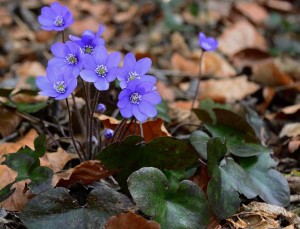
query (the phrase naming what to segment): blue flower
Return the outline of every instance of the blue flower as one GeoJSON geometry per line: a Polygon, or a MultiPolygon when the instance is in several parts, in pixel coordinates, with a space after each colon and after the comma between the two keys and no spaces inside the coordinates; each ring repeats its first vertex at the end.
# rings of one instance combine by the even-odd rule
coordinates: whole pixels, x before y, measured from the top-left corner
{"type": "Polygon", "coordinates": [[[55,57],[51,59],[48,63],[49,66],[54,66],[59,68],[63,71],[67,71],[72,73],[74,77],[78,76],[83,66],[81,59],[80,50],[80,48],[75,44],[69,41],[66,44],[59,42],[56,43],[51,46],[51,50],[53,54],[55,57]]]}
{"type": "Polygon", "coordinates": [[[96,108],[96,112],[100,113],[104,113],[106,111],[106,107],[105,104],[101,103],[99,103],[96,108]]]}
{"type": "Polygon", "coordinates": [[[105,129],[104,133],[104,137],[107,139],[111,139],[113,136],[114,135],[114,131],[108,128],[106,129],[105,129]]]}
{"type": "Polygon", "coordinates": [[[150,58],[143,58],[137,61],[133,53],[127,53],[124,59],[124,64],[123,66],[120,70],[120,74],[118,75],[118,79],[120,82],[120,86],[122,89],[126,88],[128,83],[133,80],[137,80],[151,82],[149,83],[155,84],[156,82],[156,78],[152,76],[146,75],[146,74],[149,70],[151,66],[152,62],[150,58]]]}
{"type": "Polygon", "coordinates": [[[206,37],[204,33],[200,32],[199,35],[199,45],[203,50],[208,51],[214,51],[218,46],[218,41],[212,37],[206,37]]]}
{"type": "Polygon", "coordinates": [[[55,2],[50,5],[50,7],[46,7],[46,6],[41,9],[41,14],[38,18],[39,23],[41,24],[41,28],[48,31],[52,31],[53,30],[58,31],[62,31],[68,27],[74,22],[72,14],[66,6],[62,6],[59,2],[55,2]]]}
{"type": "Polygon", "coordinates": [[[83,80],[94,83],[95,87],[100,91],[109,90],[109,83],[115,80],[119,71],[117,67],[121,60],[121,56],[119,52],[116,52],[109,54],[104,46],[97,46],[92,54],[92,55],[85,54],[83,57],[83,64],[85,69],[80,72],[80,75],[83,80]]]}
{"type": "Polygon", "coordinates": [[[57,100],[61,100],[67,98],[75,89],[77,85],[77,79],[73,77],[71,73],[67,71],[63,72],[59,69],[55,67],[48,67],[46,70],[47,76],[38,76],[36,79],[36,83],[37,87],[41,90],[39,93],[41,95],[52,97],[57,100]]]}
{"type": "Polygon", "coordinates": [[[96,34],[89,30],[84,31],[81,38],[71,35],[69,36],[70,40],[79,45],[83,54],[92,54],[96,46],[104,45],[105,43],[104,39],[100,37],[104,31],[105,29],[105,28],[101,23],[96,34]]]}
{"type": "Polygon", "coordinates": [[[129,118],[133,116],[142,123],[146,121],[148,117],[154,118],[157,114],[155,106],[161,102],[161,98],[157,91],[156,91],[153,83],[145,81],[134,80],[128,83],[126,88],[121,91],[118,97],[119,100],[117,104],[120,110],[121,115],[126,118],[129,118]]]}

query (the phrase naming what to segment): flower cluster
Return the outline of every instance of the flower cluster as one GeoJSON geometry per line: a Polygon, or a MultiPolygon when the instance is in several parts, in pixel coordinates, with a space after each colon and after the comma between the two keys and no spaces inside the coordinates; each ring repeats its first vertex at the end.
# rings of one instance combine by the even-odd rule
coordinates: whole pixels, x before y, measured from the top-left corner
{"type": "MultiPolygon", "coordinates": [[[[149,117],[153,118],[158,114],[155,106],[161,102],[161,98],[155,88],[156,78],[147,74],[151,66],[152,62],[150,58],[143,58],[137,61],[133,53],[129,53],[125,55],[123,67],[119,67],[121,60],[121,54],[118,52],[108,53],[104,40],[101,36],[106,28],[101,24],[98,29],[97,33],[87,30],[83,32],[81,37],[70,35],[70,40],[64,43],[58,42],[51,46],[51,51],[54,57],[49,60],[46,72],[47,76],[38,76],[36,82],[40,90],[40,94],[52,97],[57,100],[65,99],[72,94],[77,85],[77,79],[79,75],[82,80],[88,83],[92,83],[97,90],[102,91],[108,90],[111,82],[117,79],[120,81],[120,86],[122,90],[119,95],[117,105],[120,110],[121,115],[125,118],[130,118],[134,116],[139,122],[145,122],[149,117]]],[[[68,8],[56,2],[47,7],[42,7],[41,14],[38,18],[42,29],[47,30],[63,31],[74,22],[72,15],[68,8]]],[[[94,108],[97,112],[98,107],[94,108]]]]}

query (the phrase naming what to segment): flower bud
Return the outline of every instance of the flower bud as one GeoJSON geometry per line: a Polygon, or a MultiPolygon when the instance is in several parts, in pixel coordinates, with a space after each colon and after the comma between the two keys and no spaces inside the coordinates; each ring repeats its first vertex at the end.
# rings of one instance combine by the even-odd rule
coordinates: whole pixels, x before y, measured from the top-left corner
{"type": "Polygon", "coordinates": [[[104,137],[107,139],[111,139],[113,137],[114,133],[114,131],[108,128],[106,130],[105,128],[104,137]]]}
{"type": "Polygon", "coordinates": [[[105,104],[99,103],[96,108],[96,112],[100,113],[104,113],[106,110],[106,106],[104,105],[105,104]]]}

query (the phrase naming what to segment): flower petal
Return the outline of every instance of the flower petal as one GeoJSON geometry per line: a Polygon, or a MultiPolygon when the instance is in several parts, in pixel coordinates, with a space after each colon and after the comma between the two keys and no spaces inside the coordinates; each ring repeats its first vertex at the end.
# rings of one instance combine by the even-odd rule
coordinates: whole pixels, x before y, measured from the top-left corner
{"type": "Polygon", "coordinates": [[[95,71],[87,69],[85,69],[80,72],[80,77],[87,82],[96,82],[99,78],[99,77],[95,72],[95,71]]]}
{"type": "Polygon", "coordinates": [[[115,80],[119,74],[119,72],[120,72],[118,68],[111,68],[110,70],[109,68],[108,74],[107,72],[106,79],[109,81],[107,82],[111,82],[115,80]]]}
{"type": "Polygon", "coordinates": [[[57,14],[55,15],[59,15],[62,16],[63,10],[62,8],[64,7],[59,3],[57,2],[53,2],[50,6],[52,10],[57,14]]]}
{"type": "Polygon", "coordinates": [[[63,81],[64,79],[64,73],[58,68],[54,66],[48,66],[46,70],[47,76],[47,78],[52,84],[57,82],[59,81],[63,81]]]}
{"type": "Polygon", "coordinates": [[[121,110],[121,108],[125,108],[129,102],[130,102],[128,98],[126,98],[126,97],[118,101],[117,105],[121,110]]]}
{"type": "Polygon", "coordinates": [[[96,69],[97,65],[94,60],[94,59],[91,55],[87,54],[86,54],[84,55],[83,56],[82,61],[85,68],[91,70],[95,71],[94,70],[96,69]]]}
{"type": "Polygon", "coordinates": [[[41,15],[46,17],[50,19],[54,19],[56,16],[55,12],[49,7],[42,7],[41,11],[41,15]]]}
{"type": "Polygon", "coordinates": [[[119,64],[121,60],[121,54],[118,52],[114,52],[112,53],[108,56],[106,65],[108,69],[113,67],[117,67],[119,64]]]}
{"type": "Polygon", "coordinates": [[[54,56],[61,58],[65,58],[67,54],[71,53],[69,48],[66,44],[59,42],[56,43],[54,43],[51,47],[51,52],[52,52],[54,56]]]}
{"type": "Polygon", "coordinates": [[[53,26],[53,20],[51,20],[51,19],[44,16],[45,15],[40,15],[38,18],[39,23],[44,26],[53,26]]]}
{"type": "Polygon", "coordinates": [[[133,91],[127,90],[129,89],[126,89],[122,90],[119,94],[118,99],[121,100],[126,97],[128,97],[129,99],[129,97],[132,92],[133,91]]]}
{"type": "Polygon", "coordinates": [[[103,46],[97,46],[94,51],[92,55],[93,56],[96,63],[98,65],[104,64],[105,65],[107,60],[108,54],[106,48],[103,46]]]}
{"type": "Polygon", "coordinates": [[[96,38],[97,37],[101,36],[105,29],[105,25],[104,27],[101,23],[96,34],[96,38]]]}
{"type": "Polygon", "coordinates": [[[160,103],[161,102],[161,98],[159,94],[160,93],[158,93],[155,91],[151,92],[150,92],[146,94],[145,93],[142,97],[142,100],[147,101],[147,102],[152,104],[155,105],[160,103]]]}
{"type": "Polygon", "coordinates": [[[141,112],[146,115],[153,118],[154,117],[157,115],[157,111],[155,107],[151,104],[149,102],[145,101],[142,100],[138,105],[138,107],[140,111],[141,112]]]}
{"type": "Polygon", "coordinates": [[[143,58],[139,60],[138,60],[135,65],[134,67],[134,71],[138,73],[140,75],[145,75],[149,70],[151,66],[152,62],[150,58],[143,58]]]}
{"type": "Polygon", "coordinates": [[[131,52],[129,53],[127,53],[124,58],[124,67],[132,69],[130,68],[133,68],[136,63],[136,59],[133,53],[131,52]]]}
{"type": "Polygon", "coordinates": [[[120,112],[121,114],[124,118],[128,118],[132,117],[132,105],[131,103],[127,103],[126,107],[122,108],[120,108],[120,112]]]}
{"type": "Polygon", "coordinates": [[[140,111],[137,105],[132,105],[132,113],[135,117],[136,119],[142,123],[146,121],[148,117],[148,116],[140,112],[140,111]]]}
{"type": "Polygon", "coordinates": [[[145,76],[142,76],[140,80],[146,82],[152,83],[154,85],[156,83],[157,79],[153,76],[147,75],[143,75],[145,76]]]}
{"type": "Polygon", "coordinates": [[[108,90],[109,88],[109,82],[104,78],[99,78],[98,81],[97,80],[94,84],[94,86],[100,91],[108,90]]]}

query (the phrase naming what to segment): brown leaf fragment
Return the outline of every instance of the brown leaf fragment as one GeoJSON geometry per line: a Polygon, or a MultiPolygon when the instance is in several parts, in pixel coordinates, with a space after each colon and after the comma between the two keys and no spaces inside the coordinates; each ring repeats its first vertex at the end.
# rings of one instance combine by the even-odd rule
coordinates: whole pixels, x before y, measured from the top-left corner
{"type": "Polygon", "coordinates": [[[171,87],[166,85],[163,81],[157,81],[156,85],[157,89],[157,90],[163,99],[169,102],[174,101],[176,96],[174,91],[171,87]]]}
{"type": "Polygon", "coordinates": [[[0,120],[0,136],[2,137],[6,137],[13,133],[16,129],[20,123],[20,122],[22,119],[17,113],[7,109],[2,106],[0,106],[1,119],[0,120]]]}
{"type": "Polygon", "coordinates": [[[112,171],[108,171],[107,169],[100,161],[96,160],[88,160],[90,161],[85,161],[73,168],[72,168],[65,172],[61,173],[55,174],[52,181],[52,185],[58,187],[67,187],[77,182],[81,182],[86,185],[87,185],[105,178],[113,174],[113,172],[112,171]]]}
{"type": "Polygon", "coordinates": [[[134,4],[130,6],[126,11],[118,13],[113,17],[113,21],[120,24],[122,23],[126,23],[132,21],[135,17],[139,11],[139,7],[136,5],[134,4]]]}
{"type": "Polygon", "coordinates": [[[285,125],[282,129],[279,135],[280,139],[281,138],[285,136],[290,137],[295,137],[300,136],[300,122],[296,123],[290,123],[285,125]]]}
{"type": "MultiPolygon", "coordinates": [[[[296,150],[300,149],[300,140],[298,139],[299,140],[295,139],[297,140],[291,140],[288,144],[288,149],[290,153],[294,153],[296,150]]],[[[300,181],[299,183],[299,190],[300,188],[300,181]]]]}
{"type": "Polygon", "coordinates": [[[259,49],[253,48],[247,48],[235,53],[232,57],[232,61],[235,67],[242,68],[246,66],[252,66],[257,63],[266,59],[270,58],[270,55],[266,52],[259,49]]]}
{"type": "Polygon", "coordinates": [[[253,23],[258,24],[258,25],[263,23],[268,17],[268,13],[265,8],[258,4],[254,2],[237,2],[236,1],[235,6],[237,9],[239,11],[253,22],[253,23]]]}
{"type": "Polygon", "coordinates": [[[114,216],[111,217],[108,221],[105,228],[108,229],[159,229],[161,228],[159,224],[157,222],[153,221],[149,221],[144,218],[143,217],[132,212],[127,212],[129,213],[122,213],[118,215],[114,216]]]}
{"type": "Polygon", "coordinates": [[[264,51],[267,50],[267,44],[265,39],[264,38],[256,29],[252,24],[245,20],[243,20],[235,23],[229,27],[225,29],[221,36],[219,38],[219,49],[225,54],[229,56],[231,56],[240,51],[246,48],[256,48],[264,51]]]}
{"type": "Polygon", "coordinates": [[[275,10],[277,10],[285,12],[291,12],[293,9],[293,7],[292,3],[288,2],[289,1],[279,0],[265,0],[266,7],[267,6],[275,10]]]}

